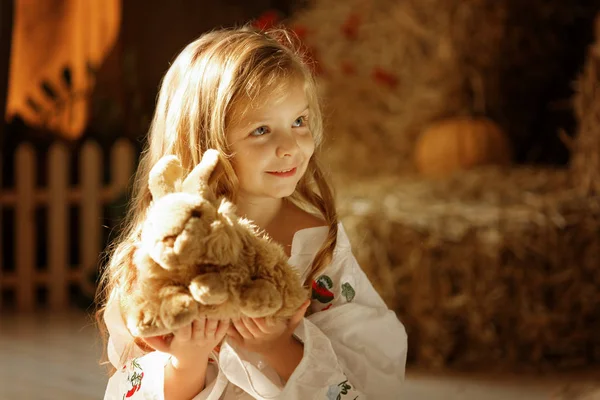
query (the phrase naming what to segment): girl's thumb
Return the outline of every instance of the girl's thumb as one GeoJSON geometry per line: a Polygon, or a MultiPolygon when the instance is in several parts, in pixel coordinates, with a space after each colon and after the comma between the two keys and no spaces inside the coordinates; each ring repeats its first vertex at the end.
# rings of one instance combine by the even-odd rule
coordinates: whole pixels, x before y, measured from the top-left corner
{"type": "Polygon", "coordinates": [[[142,339],[145,343],[154,349],[161,352],[168,352],[168,351],[170,347],[170,340],[167,340],[166,335],[161,336],[147,337],[142,339]]]}

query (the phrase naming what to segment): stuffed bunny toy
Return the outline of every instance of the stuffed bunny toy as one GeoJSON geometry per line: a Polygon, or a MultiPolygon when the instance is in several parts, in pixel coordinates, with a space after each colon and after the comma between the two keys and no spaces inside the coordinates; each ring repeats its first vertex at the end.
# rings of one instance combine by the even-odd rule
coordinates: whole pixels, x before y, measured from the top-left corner
{"type": "Polygon", "coordinates": [[[133,257],[137,277],[128,296],[122,296],[121,303],[127,327],[134,336],[144,337],[168,334],[202,316],[219,319],[236,318],[242,316],[284,318],[290,317],[308,299],[309,291],[302,286],[300,277],[294,268],[289,265],[282,247],[263,234],[249,221],[236,215],[234,205],[225,198],[216,198],[209,186],[209,179],[219,160],[219,152],[211,149],[205,152],[201,161],[184,179],[181,163],[175,156],[165,156],[156,163],[149,176],[149,188],[153,198],[141,230],[140,239],[133,257]]]}

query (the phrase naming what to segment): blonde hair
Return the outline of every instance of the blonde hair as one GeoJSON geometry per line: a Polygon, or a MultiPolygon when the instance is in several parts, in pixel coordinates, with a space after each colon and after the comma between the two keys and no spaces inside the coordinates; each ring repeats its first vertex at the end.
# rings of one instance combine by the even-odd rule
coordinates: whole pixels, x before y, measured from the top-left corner
{"type": "Polygon", "coordinates": [[[116,287],[128,292],[136,278],[135,269],[132,265],[132,256],[151,197],[147,183],[150,169],[165,154],[175,154],[180,158],[184,170],[189,171],[199,162],[205,150],[212,147],[221,153],[221,172],[214,182],[218,194],[226,196],[235,202],[237,181],[230,159],[225,131],[232,118],[244,111],[242,106],[261,95],[268,94],[283,95],[281,88],[300,78],[303,82],[311,114],[308,123],[315,141],[315,152],[291,199],[297,206],[315,208],[324,218],[329,228],[327,239],[313,260],[305,285],[309,285],[331,261],[336,242],[338,221],[332,191],[318,163],[319,152],[323,139],[323,127],[315,80],[294,35],[283,29],[261,32],[248,27],[236,29],[225,29],[207,33],[188,45],[176,58],[163,79],[153,120],[150,128],[147,146],[142,153],[135,177],[132,202],[121,233],[112,251],[98,291],[99,309],[97,316],[105,336],[106,330],[102,317],[107,298],[116,287]]]}

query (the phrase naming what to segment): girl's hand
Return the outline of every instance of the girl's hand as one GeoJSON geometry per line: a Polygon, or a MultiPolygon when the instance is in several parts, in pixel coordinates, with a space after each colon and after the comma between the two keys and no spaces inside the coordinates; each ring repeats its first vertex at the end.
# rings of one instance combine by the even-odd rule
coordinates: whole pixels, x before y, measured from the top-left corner
{"type": "Polygon", "coordinates": [[[288,344],[292,338],[292,334],[304,316],[307,308],[310,304],[310,300],[307,300],[289,320],[274,320],[269,322],[264,318],[257,318],[243,317],[240,319],[232,320],[232,324],[227,332],[228,336],[239,345],[249,351],[261,354],[268,353],[288,344]]]}
{"type": "Polygon", "coordinates": [[[185,369],[196,366],[199,361],[207,360],[210,353],[221,341],[226,334],[230,326],[230,321],[217,320],[202,318],[194,321],[189,325],[179,329],[171,335],[144,338],[145,342],[154,349],[172,355],[171,363],[175,369],[185,369]]]}

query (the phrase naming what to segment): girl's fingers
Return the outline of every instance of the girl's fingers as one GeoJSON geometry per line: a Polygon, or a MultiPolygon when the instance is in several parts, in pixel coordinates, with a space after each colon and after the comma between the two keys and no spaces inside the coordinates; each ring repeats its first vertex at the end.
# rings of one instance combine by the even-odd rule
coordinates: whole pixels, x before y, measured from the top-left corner
{"type": "Polygon", "coordinates": [[[202,318],[197,319],[192,322],[192,339],[196,339],[203,338],[205,334],[206,318],[204,317],[200,317],[202,318]]]}
{"type": "Polygon", "coordinates": [[[192,325],[191,323],[187,325],[181,328],[180,328],[174,332],[174,340],[183,341],[189,341],[192,337],[192,325]]]}
{"type": "Polygon", "coordinates": [[[297,326],[304,317],[306,313],[306,311],[310,304],[310,300],[306,300],[299,308],[293,316],[291,317],[289,325],[293,327],[297,326]]]}
{"type": "Polygon", "coordinates": [[[233,324],[230,324],[228,329],[227,332],[227,336],[231,338],[235,342],[239,343],[243,342],[243,338],[239,333],[233,324]]]}
{"type": "Polygon", "coordinates": [[[230,321],[228,320],[220,320],[219,323],[217,330],[215,334],[215,338],[219,339],[219,340],[223,338],[227,333],[230,328],[230,321]]]}
{"type": "Polygon", "coordinates": [[[215,336],[219,322],[219,320],[213,319],[208,319],[206,320],[205,333],[205,337],[208,339],[213,339],[215,336]]]}
{"type": "Polygon", "coordinates": [[[238,333],[245,339],[249,339],[253,338],[252,334],[250,333],[245,325],[241,319],[237,319],[232,321],[233,324],[238,333]]]}
{"type": "Polygon", "coordinates": [[[247,317],[243,316],[242,318],[242,322],[250,334],[255,338],[263,336],[263,333],[256,324],[252,318],[247,317]]]}
{"type": "Polygon", "coordinates": [[[277,319],[272,317],[267,318],[261,318],[253,319],[258,328],[265,334],[270,334],[281,330],[281,324],[287,324],[287,320],[277,319]]]}
{"type": "Polygon", "coordinates": [[[261,332],[267,334],[271,332],[272,322],[271,324],[267,323],[267,322],[266,318],[254,318],[253,321],[261,332]]]}

